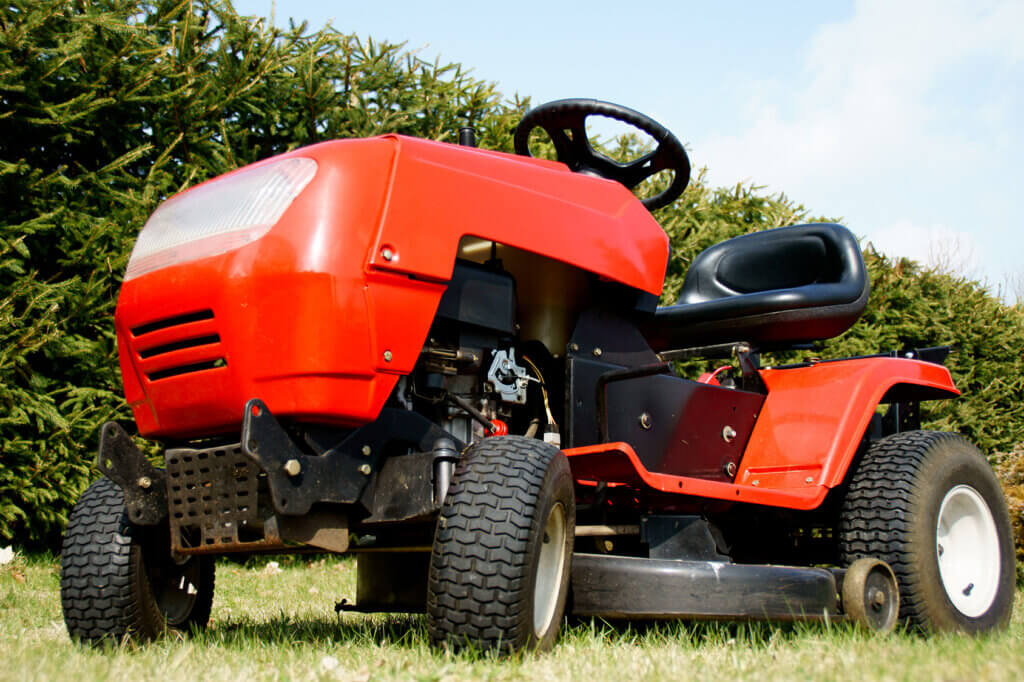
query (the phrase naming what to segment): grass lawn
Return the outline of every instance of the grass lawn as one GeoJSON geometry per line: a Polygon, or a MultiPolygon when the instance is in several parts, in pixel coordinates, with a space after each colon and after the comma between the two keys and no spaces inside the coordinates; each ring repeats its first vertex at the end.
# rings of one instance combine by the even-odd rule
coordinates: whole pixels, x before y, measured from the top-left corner
{"type": "Polygon", "coordinates": [[[0,680],[196,680],[407,680],[509,679],[640,680],[915,680],[1024,680],[1024,592],[1018,594],[1015,616],[1009,630],[987,637],[939,636],[927,638],[902,633],[879,637],[845,625],[801,625],[668,623],[628,628],[588,622],[569,625],[552,653],[502,660],[476,654],[449,655],[429,648],[423,616],[336,615],[333,606],[341,598],[355,599],[355,561],[350,559],[286,561],[276,570],[264,562],[247,566],[219,563],[211,628],[195,638],[168,637],[153,644],[92,650],[71,643],[64,627],[59,604],[59,566],[53,558],[19,558],[0,569],[0,680]]]}

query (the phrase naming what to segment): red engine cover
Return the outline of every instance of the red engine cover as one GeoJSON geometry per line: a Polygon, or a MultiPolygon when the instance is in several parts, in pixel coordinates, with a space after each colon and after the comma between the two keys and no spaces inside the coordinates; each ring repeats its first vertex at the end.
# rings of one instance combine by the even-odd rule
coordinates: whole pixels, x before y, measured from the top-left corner
{"type": "Polygon", "coordinates": [[[415,365],[464,235],[476,236],[561,261],[653,294],[660,294],[669,246],[662,229],[628,190],[614,182],[572,173],[562,164],[392,135],[371,139],[328,142],[286,154],[317,160],[317,174],[265,237],[227,253],[160,269],[124,283],[117,308],[116,324],[125,391],[141,433],[151,437],[195,437],[239,430],[244,402],[258,396],[279,416],[353,426],[374,420],[400,376],[415,365]]]}

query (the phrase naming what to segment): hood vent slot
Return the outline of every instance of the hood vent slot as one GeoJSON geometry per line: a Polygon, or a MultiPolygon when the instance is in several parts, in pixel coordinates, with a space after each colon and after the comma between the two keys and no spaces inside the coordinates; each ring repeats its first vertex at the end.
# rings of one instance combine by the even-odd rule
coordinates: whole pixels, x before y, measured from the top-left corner
{"type": "Polygon", "coordinates": [[[156,371],[147,374],[147,378],[152,382],[185,374],[195,372],[219,368],[226,367],[228,362],[223,358],[217,358],[217,359],[179,366],[156,371]]]}
{"type": "Polygon", "coordinates": [[[193,373],[227,367],[227,361],[220,346],[221,338],[214,325],[214,312],[210,309],[203,309],[157,320],[131,328],[131,337],[128,341],[137,356],[137,366],[150,382],[154,382],[193,373]]]}
{"type": "Polygon", "coordinates": [[[177,341],[139,351],[139,356],[144,359],[178,350],[219,343],[221,338],[216,334],[211,334],[177,341]]]}
{"type": "Polygon", "coordinates": [[[132,336],[138,337],[153,332],[184,324],[200,321],[214,319],[214,315],[212,310],[206,309],[159,320],[138,326],[131,329],[132,336]]]}

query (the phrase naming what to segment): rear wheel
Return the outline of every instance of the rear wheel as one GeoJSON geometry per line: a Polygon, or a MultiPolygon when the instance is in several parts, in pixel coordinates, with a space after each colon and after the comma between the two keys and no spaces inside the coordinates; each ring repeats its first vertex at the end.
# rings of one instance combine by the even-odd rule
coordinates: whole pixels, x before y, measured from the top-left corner
{"type": "Polygon", "coordinates": [[[507,652],[523,649],[549,649],[557,637],[566,602],[575,523],[574,490],[567,459],[559,449],[536,440],[517,437],[491,437],[473,446],[458,464],[437,525],[430,566],[427,609],[429,633],[434,644],[455,648],[470,647],[507,652]]]}
{"type": "Polygon", "coordinates": [[[68,631],[73,639],[96,645],[106,639],[119,641],[129,636],[150,640],[169,629],[183,631],[205,626],[209,619],[214,589],[214,563],[210,557],[192,557],[178,562],[171,556],[168,530],[164,527],[135,526],[129,522],[121,488],[105,477],[90,485],[72,511],[64,538],[61,557],[61,602],[68,631]]]}
{"type": "Polygon", "coordinates": [[[982,453],[959,435],[933,432],[905,432],[882,439],[869,448],[850,481],[840,524],[840,543],[844,562],[849,563],[861,557],[876,557],[889,563],[900,585],[900,618],[928,630],[980,632],[1007,625],[1012,610],[1015,580],[1014,549],[1008,512],[1000,486],[982,453]]]}

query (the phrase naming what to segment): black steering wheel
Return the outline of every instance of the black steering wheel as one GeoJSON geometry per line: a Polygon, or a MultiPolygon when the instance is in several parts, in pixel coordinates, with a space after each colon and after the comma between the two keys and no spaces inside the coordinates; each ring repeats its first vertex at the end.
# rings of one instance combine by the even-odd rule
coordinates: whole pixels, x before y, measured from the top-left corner
{"type": "Polygon", "coordinates": [[[543,104],[529,111],[516,128],[514,139],[515,152],[520,155],[532,156],[529,149],[529,136],[534,128],[542,127],[552,139],[558,159],[574,171],[614,180],[631,189],[661,170],[674,170],[674,178],[669,187],[659,194],[642,200],[643,205],[651,211],[669,204],[681,195],[689,181],[691,169],[688,157],[683,146],[673,134],[648,116],[623,106],[594,99],[564,99],[543,104]],[[653,137],[657,145],[653,151],[631,162],[619,163],[596,151],[589,143],[585,125],[586,118],[591,115],[607,117],[632,125],[653,137]]]}

